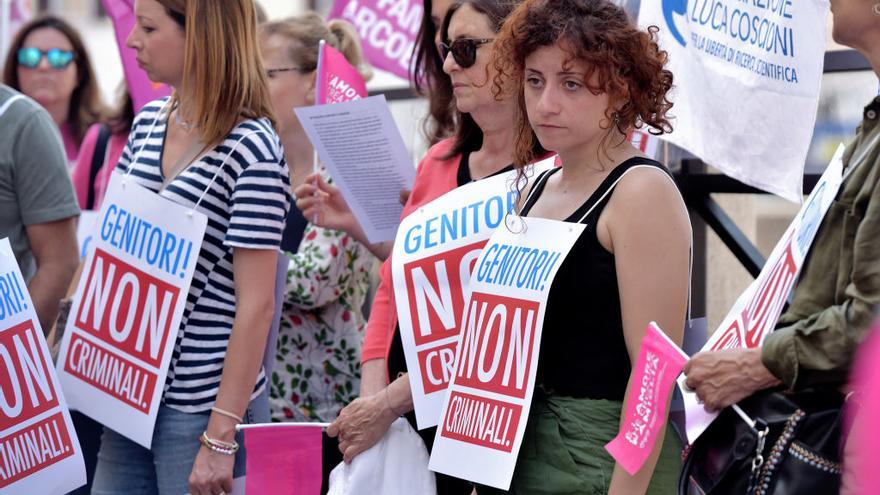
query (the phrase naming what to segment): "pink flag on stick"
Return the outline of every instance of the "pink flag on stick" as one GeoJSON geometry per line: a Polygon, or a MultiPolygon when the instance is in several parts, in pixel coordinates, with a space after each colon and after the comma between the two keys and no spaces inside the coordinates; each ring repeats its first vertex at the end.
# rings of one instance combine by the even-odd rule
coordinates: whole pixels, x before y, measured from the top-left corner
{"type": "Polygon", "coordinates": [[[663,332],[655,323],[651,321],[644,337],[636,365],[632,372],[633,380],[625,410],[625,418],[620,433],[604,447],[620,465],[632,476],[639,471],[654,448],[658,434],[665,425],[667,403],[674,383],[688,359],[687,355],[674,343],[663,332]]]}
{"type": "Polygon", "coordinates": [[[246,471],[246,495],[266,494],[303,495],[315,495],[320,494],[322,478],[322,425],[294,425],[275,424],[262,427],[252,427],[242,428],[247,452],[246,471]]]}
{"type": "Polygon", "coordinates": [[[171,93],[171,88],[164,84],[151,82],[145,71],[138,66],[136,59],[136,52],[125,45],[126,39],[135,25],[135,16],[133,10],[133,0],[102,0],[102,4],[108,15],[112,20],[121,58],[127,86],[133,102],[135,112],[139,111],[144,105],[156,99],[166,96],[171,93]]]}
{"type": "Polygon", "coordinates": [[[328,45],[322,40],[320,44],[317,72],[316,93],[316,104],[320,105],[325,104],[339,103],[359,99],[368,96],[365,81],[356,68],[350,64],[342,53],[328,45]]]}

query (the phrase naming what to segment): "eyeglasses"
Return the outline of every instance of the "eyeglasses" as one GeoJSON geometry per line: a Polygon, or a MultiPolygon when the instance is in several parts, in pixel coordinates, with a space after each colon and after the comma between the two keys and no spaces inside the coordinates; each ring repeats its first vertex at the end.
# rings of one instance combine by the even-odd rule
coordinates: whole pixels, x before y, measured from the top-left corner
{"type": "Polygon", "coordinates": [[[50,66],[54,69],[60,70],[66,68],[75,58],[75,53],[72,51],[64,50],[57,48],[52,48],[45,52],[35,47],[26,47],[18,50],[17,55],[17,60],[19,64],[28,68],[37,68],[42,60],[43,56],[45,56],[50,66]]]}
{"type": "Polygon", "coordinates": [[[459,38],[447,43],[439,43],[437,47],[444,62],[450,53],[451,53],[455,62],[462,68],[467,68],[471,67],[475,64],[477,48],[483,45],[494,41],[494,39],[485,39],[459,38]]]}
{"type": "Polygon", "coordinates": [[[266,69],[266,75],[270,78],[279,73],[293,71],[301,73],[305,73],[309,71],[302,67],[288,67],[286,68],[282,68],[266,69]]]}

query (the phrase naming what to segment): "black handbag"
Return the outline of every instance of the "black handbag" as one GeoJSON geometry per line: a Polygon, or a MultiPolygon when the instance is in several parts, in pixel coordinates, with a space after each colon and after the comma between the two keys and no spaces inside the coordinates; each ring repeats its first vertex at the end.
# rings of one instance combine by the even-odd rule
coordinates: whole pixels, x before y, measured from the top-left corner
{"type": "Polygon", "coordinates": [[[743,415],[731,408],[726,408],[686,452],[678,489],[679,495],[745,494],[752,495],[783,494],[839,494],[841,473],[840,462],[843,394],[835,390],[822,389],[796,393],[768,390],[757,393],[738,404],[743,415]]]}

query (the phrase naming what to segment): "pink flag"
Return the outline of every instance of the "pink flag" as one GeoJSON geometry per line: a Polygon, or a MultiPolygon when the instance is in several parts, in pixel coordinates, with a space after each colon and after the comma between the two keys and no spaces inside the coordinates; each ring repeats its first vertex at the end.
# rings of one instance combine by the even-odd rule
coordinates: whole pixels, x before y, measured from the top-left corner
{"type": "Polygon", "coordinates": [[[639,471],[654,448],[658,434],[665,424],[667,402],[676,378],[680,373],[688,359],[687,355],[663,333],[656,323],[651,322],[647,329],[633,373],[632,386],[625,409],[625,418],[620,433],[604,447],[629,474],[634,475],[639,471]]]}
{"type": "Polygon", "coordinates": [[[103,6],[113,23],[127,85],[130,94],[133,102],[135,112],[139,111],[143,106],[153,100],[171,94],[171,88],[161,83],[154,83],[150,81],[145,71],[140,68],[136,61],[136,53],[133,49],[126,47],[125,41],[135,24],[135,18],[133,10],[133,0],[102,0],[103,6]]]}
{"type": "Polygon", "coordinates": [[[313,426],[289,425],[278,424],[269,426],[243,429],[247,453],[246,472],[246,495],[264,494],[305,495],[316,495],[320,493],[322,481],[322,428],[313,426]]]}
{"type": "Polygon", "coordinates": [[[327,19],[341,18],[353,24],[358,30],[365,56],[372,66],[408,80],[412,53],[424,10],[422,0],[335,0],[327,19]]]}
{"type": "Polygon", "coordinates": [[[362,98],[368,95],[364,79],[357,70],[348,62],[343,54],[327,44],[322,40],[320,44],[317,75],[316,105],[346,102],[362,98]]]}
{"type": "Polygon", "coordinates": [[[876,469],[876,461],[880,455],[880,424],[877,420],[880,415],[880,320],[877,320],[860,345],[853,366],[851,379],[852,389],[856,394],[856,400],[847,401],[846,412],[847,427],[844,431],[849,431],[844,456],[844,467],[846,471],[844,485],[852,485],[854,493],[867,495],[880,487],[880,470],[876,469]]]}

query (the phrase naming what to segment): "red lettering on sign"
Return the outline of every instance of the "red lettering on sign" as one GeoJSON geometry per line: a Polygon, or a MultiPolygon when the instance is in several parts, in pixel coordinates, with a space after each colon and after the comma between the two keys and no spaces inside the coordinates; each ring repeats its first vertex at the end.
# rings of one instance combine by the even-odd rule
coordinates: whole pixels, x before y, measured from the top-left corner
{"type": "Polygon", "coordinates": [[[173,313],[179,294],[179,289],[134,267],[111,256],[100,249],[96,249],[75,323],[76,327],[90,333],[113,348],[118,349],[151,365],[158,368],[165,350],[173,313]]]}
{"type": "Polygon", "coordinates": [[[465,317],[460,340],[461,352],[458,366],[456,384],[520,398],[525,397],[528,374],[531,361],[539,310],[539,302],[473,292],[465,317]]]}
{"type": "Polygon", "coordinates": [[[424,393],[429,394],[437,391],[446,389],[451,379],[454,372],[455,353],[457,345],[457,341],[453,341],[447,344],[418,352],[418,361],[420,364],[424,393]]]}
{"type": "Polygon", "coordinates": [[[511,452],[522,412],[522,407],[518,405],[462,393],[452,390],[442,425],[441,436],[505,452],[511,452]]]}
{"type": "Polygon", "coordinates": [[[73,333],[64,365],[64,371],[90,384],[99,390],[144,413],[149,413],[152,400],[152,394],[157,378],[156,374],[138,366],[129,360],[78,334],[73,333]]]}
{"type": "Polygon", "coordinates": [[[482,241],[403,265],[415,342],[417,346],[458,335],[458,316],[464,312],[464,296],[462,292],[462,284],[467,284],[477,258],[486,241],[482,241]]]}
{"type": "Polygon", "coordinates": [[[33,322],[29,320],[0,332],[0,430],[4,430],[35,416],[58,406],[57,394],[54,389],[49,364],[44,359],[44,355],[33,322]]]}
{"type": "Polygon", "coordinates": [[[748,348],[753,348],[761,345],[763,339],[774,327],[795,281],[797,273],[797,268],[792,250],[792,242],[790,238],[783,255],[777,262],[770,273],[757,289],[752,299],[743,311],[742,318],[745,329],[745,336],[744,345],[748,348]]]}
{"type": "Polygon", "coordinates": [[[41,421],[26,428],[0,438],[0,490],[9,485],[36,472],[44,469],[74,454],[74,449],[61,412],[59,412],[41,421]]]}

